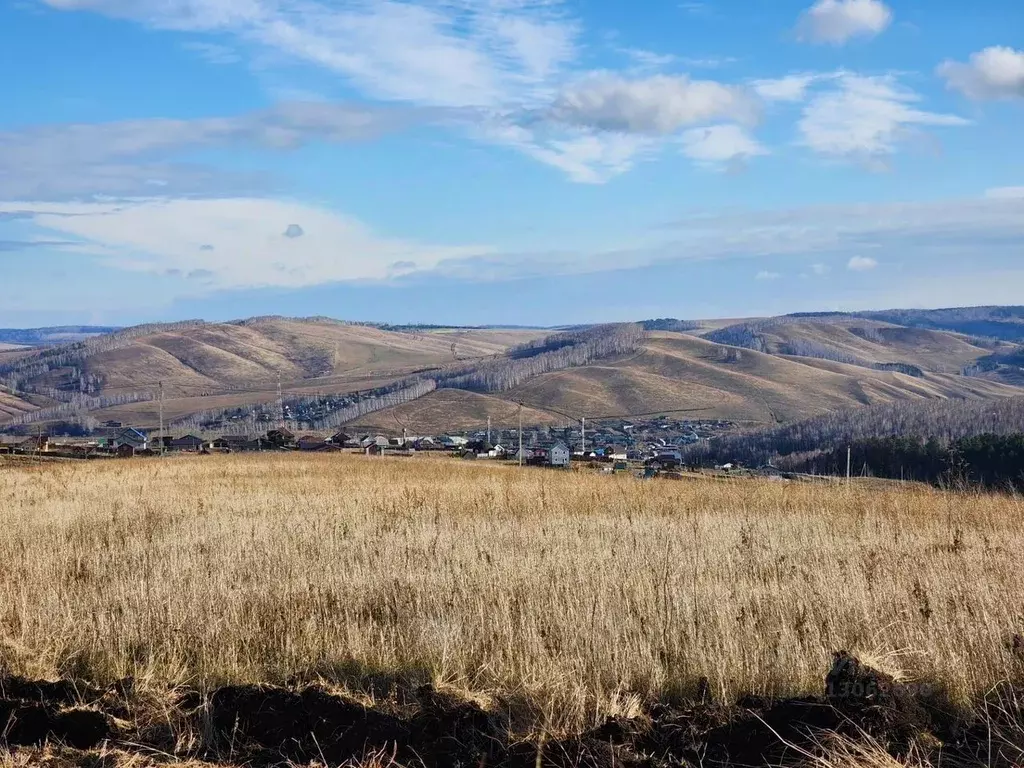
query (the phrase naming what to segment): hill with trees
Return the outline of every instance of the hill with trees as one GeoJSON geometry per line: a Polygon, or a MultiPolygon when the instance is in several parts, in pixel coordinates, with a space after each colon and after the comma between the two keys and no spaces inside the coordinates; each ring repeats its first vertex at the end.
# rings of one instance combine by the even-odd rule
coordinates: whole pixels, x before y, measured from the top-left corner
{"type": "Polygon", "coordinates": [[[190,428],[252,428],[254,419],[280,418],[285,411],[309,428],[332,428],[351,421],[396,423],[417,411],[408,404],[425,397],[423,423],[435,424],[440,414],[458,421],[506,413],[509,403],[524,403],[536,419],[632,417],[686,411],[708,418],[771,426],[878,404],[934,400],[987,400],[1023,394],[1024,377],[1015,377],[1022,347],[1005,341],[845,315],[824,314],[727,323],[693,322],[664,318],[634,323],[582,326],[559,331],[418,326],[388,327],[315,318],[258,317],[230,323],[185,322],[134,327],[67,344],[0,353],[0,384],[40,407],[30,414],[11,407],[0,413],[0,424],[83,418],[153,426],[158,418],[157,392],[162,383],[166,420],[190,428]]]}

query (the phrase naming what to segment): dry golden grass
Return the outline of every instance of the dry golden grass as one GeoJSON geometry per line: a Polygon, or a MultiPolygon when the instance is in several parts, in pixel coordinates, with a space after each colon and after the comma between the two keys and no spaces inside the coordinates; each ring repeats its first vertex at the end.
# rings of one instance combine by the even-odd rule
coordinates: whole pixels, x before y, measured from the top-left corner
{"type": "Polygon", "coordinates": [[[129,675],[153,681],[202,685],[321,676],[354,689],[382,691],[383,680],[451,685],[482,699],[517,703],[537,723],[554,730],[584,727],[606,714],[635,712],[640,701],[688,694],[703,675],[723,700],[745,692],[780,694],[819,692],[834,649],[871,652],[912,679],[938,680],[965,697],[1021,671],[1005,641],[1023,628],[1020,553],[1024,551],[1024,502],[1016,497],[956,495],[918,487],[879,489],[758,482],[643,482],[628,478],[433,461],[295,454],[0,467],[0,668],[31,675],[81,674],[100,682],[129,675]]]}

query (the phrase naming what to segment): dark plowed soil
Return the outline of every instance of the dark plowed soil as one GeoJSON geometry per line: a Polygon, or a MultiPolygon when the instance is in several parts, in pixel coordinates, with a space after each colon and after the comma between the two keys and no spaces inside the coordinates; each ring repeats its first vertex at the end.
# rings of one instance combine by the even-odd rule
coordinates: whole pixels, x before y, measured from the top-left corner
{"type": "Polygon", "coordinates": [[[523,741],[510,737],[507,719],[427,686],[415,690],[401,702],[372,708],[319,687],[230,686],[205,696],[195,691],[178,691],[164,698],[165,708],[152,707],[152,693],[137,693],[129,680],[105,690],[70,682],[46,683],[13,678],[0,679],[0,745],[14,749],[59,743],[88,763],[88,751],[103,748],[166,754],[236,765],[269,766],[315,763],[337,765],[372,755],[386,755],[400,765],[432,767],[485,766],[582,768],[700,766],[780,766],[805,764],[836,735],[877,744],[897,758],[912,755],[938,757],[949,764],[1012,768],[1024,765],[1024,689],[1007,685],[994,689],[968,713],[953,707],[937,687],[903,684],[844,653],[837,653],[819,696],[780,701],[748,697],[728,706],[705,701],[689,707],[653,705],[636,720],[611,719],[589,732],[568,739],[523,741]]]}

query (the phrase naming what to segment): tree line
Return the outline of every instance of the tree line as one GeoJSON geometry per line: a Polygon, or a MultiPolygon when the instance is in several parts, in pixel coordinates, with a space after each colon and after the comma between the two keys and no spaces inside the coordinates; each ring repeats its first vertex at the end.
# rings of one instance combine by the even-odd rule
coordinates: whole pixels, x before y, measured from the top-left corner
{"type": "Polygon", "coordinates": [[[856,442],[910,435],[936,440],[941,447],[962,439],[982,435],[1010,435],[1024,433],[1024,396],[992,400],[932,400],[892,403],[830,413],[785,425],[717,438],[707,443],[690,446],[687,450],[688,460],[697,463],[740,462],[749,466],[757,466],[791,457],[799,461],[800,455],[838,450],[843,452],[844,470],[846,447],[856,442]]]}
{"type": "Polygon", "coordinates": [[[554,334],[543,339],[510,349],[504,357],[467,366],[451,368],[434,376],[439,388],[459,389],[487,393],[508,391],[536,376],[555,371],[587,365],[597,360],[617,355],[637,352],[641,349],[645,333],[641,325],[635,324],[598,325],[584,330],[554,334]]]}
{"type": "MultiPolygon", "coordinates": [[[[926,439],[915,437],[895,436],[854,441],[848,448],[852,473],[886,478],[912,480],[951,486],[977,486],[989,488],[1019,488],[1024,486],[1024,434],[982,434],[958,439],[944,446],[935,438],[926,439]]],[[[787,462],[785,468],[813,474],[840,475],[845,473],[848,456],[847,449],[835,449],[812,456],[787,462]]]]}

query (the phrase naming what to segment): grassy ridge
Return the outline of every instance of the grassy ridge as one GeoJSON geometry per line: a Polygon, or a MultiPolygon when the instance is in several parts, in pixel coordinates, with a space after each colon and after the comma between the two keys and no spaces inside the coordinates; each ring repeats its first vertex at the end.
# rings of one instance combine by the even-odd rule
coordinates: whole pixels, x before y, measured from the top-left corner
{"type": "Polygon", "coordinates": [[[382,678],[443,683],[479,696],[520,702],[528,719],[557,730],[587,727],[631,700],[673,700],[693,692],[703,676],[721,701],[742,693],[793,694],[817,690],[835,648],[898,653],[899,664],[918,677],[939,681],[964,698],[1020,671],[1006,639],[1021,630],[1019,553],[1024,550],[1024,502],[1005,496],[958,496],[918,487],[802,486],[771,483],[674,483],[480,466],[435,459],[398,460],[288,455],[4,468],[0,482],[0,669],[32,676],[71,674],[103,682],[124,676],[205,685],[321,677],[358,689],[382,678]]]}

